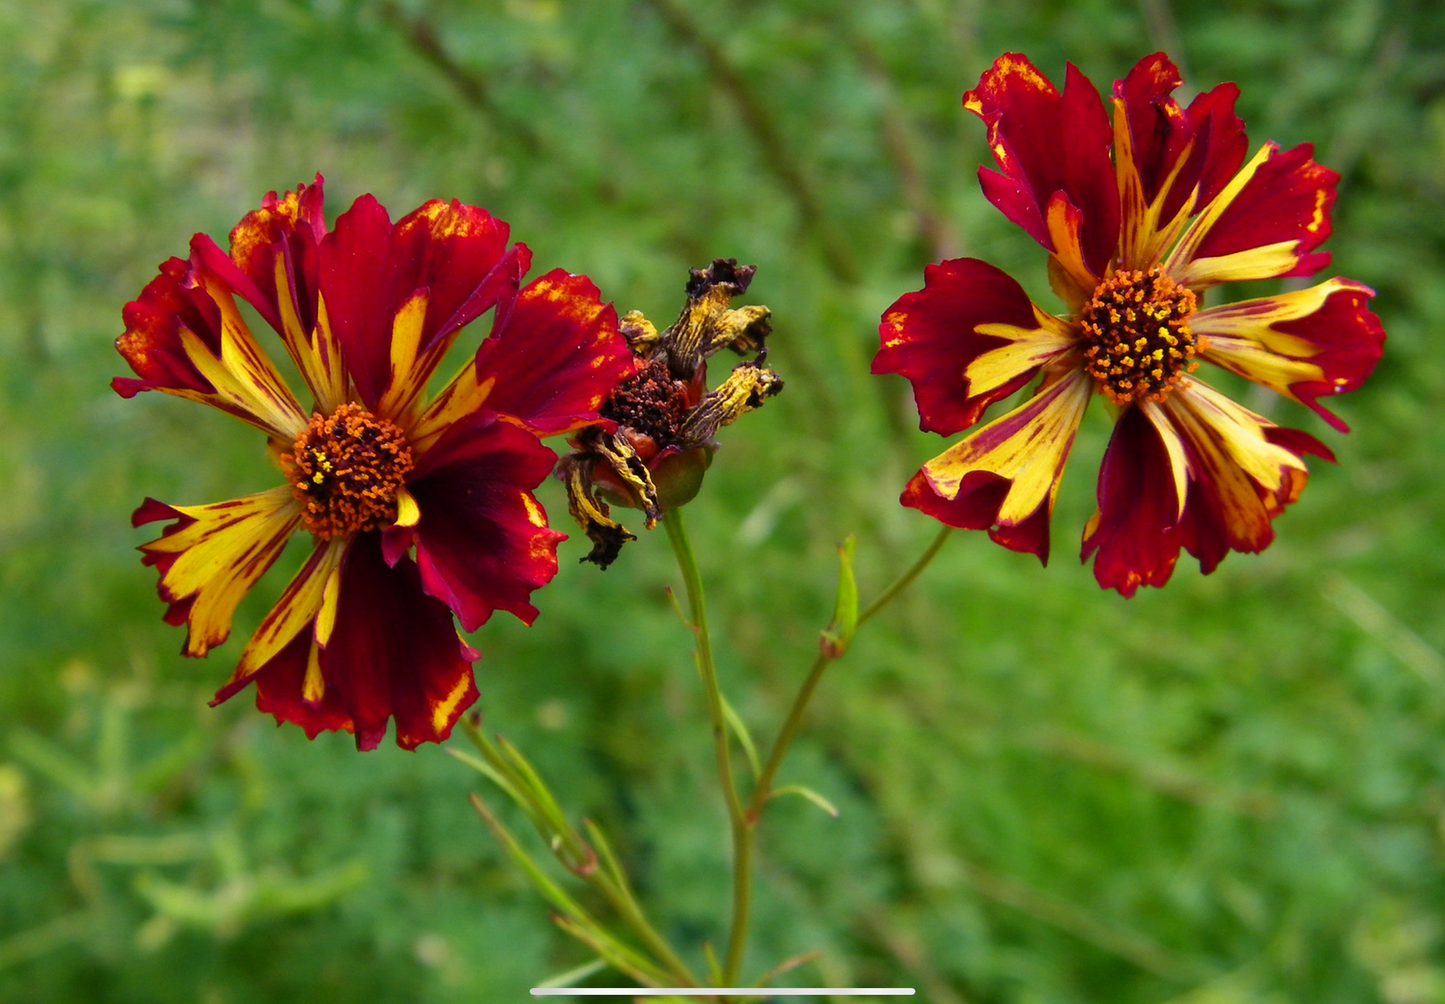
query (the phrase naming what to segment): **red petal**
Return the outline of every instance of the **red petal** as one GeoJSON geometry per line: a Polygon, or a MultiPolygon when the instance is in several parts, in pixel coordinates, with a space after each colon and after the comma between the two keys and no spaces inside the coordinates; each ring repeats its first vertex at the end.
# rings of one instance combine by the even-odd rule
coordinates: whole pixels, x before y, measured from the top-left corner
{"type": "Polygon", "coordinates": [[[478,382],[494,381],[484,407],[514,418],[541,436],[573,430],[596,420],[596,412],[616,384],[634,370],[631,352],[618,330],[616,313],[611,303],[602,303],[597,287],[586,277],[556,269],[526,285],[511,303],[499,305],[492,335],[480,347],[476,361],[478,382]]]}
{"type": "MultiPolygon", "coordinates": [[[[405,559],[392,569],[383,561],[378,533],[362,533],[352,540],[342,565],[337,620],[328,646],[319,655],[326,693],[332,693],[354,723],[358,750],[374,749],[386,731],[388,718],[395,718],[397,744],[409,750],[426,741],[439,742],[446,738],[457,718],[478,697],[470,665],[479,655],[460,640],[447,606],[423,592],[415,563],[405,559]]],[[[299,689],[292,695],[291,710],[300,718],[296,705],[303,701],[299,689]]]]}
{"type": "MultiPolygon", "coordinates": [[[[497,609],[506,610],[530,625],[539,611],[528,601],[532,591],[550,581],[557,571],[556,546],[567,535],[548,528],[544,511],[531,493],[551,471],[557,457],[530,433],[497,419],[493,413],[482,413],[452,427],[424,457],[408,487],[422,512],[414,533],[423,588],[455,611],[466,630],[475,630],[497,609]]],[[[392,542],[388,559],[397,557],[397,546],[392,542]]]]}
{"type": "Polygon", "coordinates": [[[1382,354],[1385,335],[1379,318],[1366,306],[1375,291],[1351,279],[1335,278],[1312,288],[1209,308],[1196,314],[1190,328],[1206,342],[1205,359],[1305,404],[1342,433],[1349,427],[1317,399],[1353,391],[1370,375],[1382,354]]]}
{"type": "Polygon", "coordinates": [[[1283,276],[1312,276],[1329,262],[1329,252],[1309,253],[1328,237],[1332,229],[1330,218],[1339,174],[1313,161],[1313,145],[1306,143],[1279,154],[1277,145],[1270,143],[1270,155],[1224,208],[1190,255],[1194,259],[1220,258],[1278,243],[1294,242],[1295,266],[1277,274],[1283,276]]]}
{"type": "Polygon", "coordinates": [[[392,255],[396,270],[392,289],[398,305],[415,290],[428,287],[430,294],[421,347],[422,354],[493,306],[508,282],[517,283],[530,267],[531,251],[523,244],[508,246],[509,226],[480,207],[431,200],[396,223],[392,255]]]}
{"type": "Polygon", "coordinates": [[[901,296],[885,313],[879,328],[881,346],[872,363],[873,374],[898,373],[912,382],[922,430],[949,436],[974,424],[991,404],[1019,390],[1038,373],[1037,365],[983,394],[973,395],[964,373],[977,356],[1006,344],[1006,339],[978,334],[975,328],[982,324],[1003,324],[1030,329],[1037,325],[1033,305],[1021,286],[1005,272],[979,259],[963,258],[925,267],[925,289],[901,296]]]}
{"type": "Polygon", "coordinates": [[[1309,453],[1332,459],[1328,450],[1313,437],[1297,430],[1278,427],[1196,380],[1176,389],[1161,407],[1178,433],[1188,459],[1189,485],[1179,528],[1181,544],[1198,559],[1205,575],[1213,571],[1228,552],[1259,553],[1274,540],[1273,519],[1299,498],[1308,477],[1301,454],[1309,453]]]}
{"type": "Polygon", "coordinates": [[[523,245],[507,246],[509,227],[479,207],[431,200],[392,225],[385,209],[366,194],[338,219],[336,228],[320,246],[320,282],[331,322],[362,401],[374,411],[393,382],[405,381],[408,389],[397,397],[405,406],[431,375],[458,330],[495,304],[529,267],[531,252],[523,245]],[[426,292],[426,308],[415,353],[404,360],[405,372],[396,372],[393,357],[393,324],[398,312],[419,291],[426,292]]]}
{"type": "Polygon", "coordinates": [[[319,282],[329,319],[357,392],[369,410],[375,410],[390,380],[393,315],[401,303],[392,302],[390,248],[392,226],[386,210],[370,195],[363,195],[337,220],[336,227],[321,243],[319,258],[319,282]]]}
{"type": "Polygon", "coordinates": [[[930,485],[924,472],[920,470],[909,482],[900,498],[902,505],[917,509],[947,525],[962,529],[986,529],[994,541],[1012,550],[1035,554],[1046,566],[1049,554],[1049,507],[1043,506],[1032,515],[1012,526],[997,526],[998,513],[1008,493],[1011,481],[987,471],[971,472],[963,478],[957,496],[951,500],[939,496],[930,485]]]}
{"type": "Polygon", "coordinates": [[[273,715],[279,724],[289,722],[302,726],[310,740],[323,731],[354,731],[354,723],[341,698],[341,690],[326,686],[319,701],[308,701],[303,695],[307,666],[314,640],[311,631],[303,631],[253,676],[256,686],[256,705],[259,710],[273,715]]]}
{"type": "Polygon", "coordinates": [[[142,389],[182,389],[210,395],[216,389],[197,369],[187,356],[179,338],[182,326],[193,333],[217,356],[221,351],[221,321],[219,309],[201,284],[192,276],[190,264],[182,259],[173,257],[160,265],[160,274],[145,287],[138,299],[127,304],[122,310],[126,331],[116,341],[116,348],[140,379],[115,377],[111,386],[122,396],[129,399],[142,389]]]}
{"type": "Polygon", "coordinates": [[[1355,390],[1370,376],[1383,353],[1385,334],[1379,317],[1367,308],[1366,304],[1375,291],[1361,284],[1351,284],[1329,295],[1322,309],[1306,317],[1276,325],[1281,332],[1307,340],[1316,346],[1317,353],[1308,360],[1321,368],[1324,376],[1320,380],[1292,384],[1289,391],[1342,432],[1349,428],[1317,401],[1319,397],[1339,394],[1355,390]]]}
{"type": "Polygon", "coordinates": [[[1024,56],[1010,52],[998,58],[981,77],[978,86],[964,95],[964,107],[980,116],[988,127],[988,144],[1003,174],[980,168],[980,180],[986,195],[1003,213],[1051,251],[1058,251],[1048,234],[1045,211],[1052,196],[1060,190],[1083,215],[1081,238],[1083,260],[1096,276],[1102,275],[1115,251],[1119,234],[1119,199],[1109,152],[1113,133],[1097,89],[1072,63],[1068,64],[1063,95],[1024,56]]]}
{"type": "Polygon", "coordinates": [[[1132,144],[1133,161],[1143,185],[1146,204],[1153,204],[1168,182],[1169,186],[1158,216],[1163,223],[1174,219],[1188,198],[1200,187],[1193,205],[1201,206],[1209,201],[1238,170],[1244,159],[1247,141],[1242,121],[1233,113],[1239,89],[1232,83],[1221,84],[1209,92],[1197,96],[1186,112],[1170,94],[1182,83],[1178,70],[1164,53],[1157,53],[1140,60],[1125,78],[1115,83],[1113,96],[1122,105],[1132,144]],[[1187,148],[1187,161],[1179,163],[1187,148]],[[1168,180],[1177,166],[1177,176],[1168,180]]]}
{"type": "Polygon", "coordinates": [[[1133,596],[1139,585],[1162,586],[1168,581],[1178,557],[1180,542],[1177,526],[1180,511],[1169,454],[1154,424],[1136,406],[1124,409],[1116,425],[1101,466],[1097,492],[1098,510],[1084,536],[1080,559],[1086,562],[1097,551],[1093,572],[1101,587],[1117,589],[1125,597],[1133,596]]]}
{"type": "Polygon", "coordinates": [[[316,325],[318,246],[327,231],[323,211],[323,179],[319,173],[310,187],[304,184],[280,197],[272,191],[263,199],[260,208],[247,214],[230,233],[230,255],[207,256],[207,262],[279,332],[284,331],[280,303],[283,296],[289,299],[304,332],[309,334],[316,325]],[[277,258],[283,258],[283,271],[289,281],[286,288],[277,288],[277,258]]]}

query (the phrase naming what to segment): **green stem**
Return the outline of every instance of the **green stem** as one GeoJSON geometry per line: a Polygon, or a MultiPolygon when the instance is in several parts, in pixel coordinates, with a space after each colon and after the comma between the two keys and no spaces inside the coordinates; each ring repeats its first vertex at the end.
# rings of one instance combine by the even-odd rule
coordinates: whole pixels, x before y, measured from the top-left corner
{"type": "Polygon", "coordinates": [[[879,595],[858,617],[859,626],[879,612],[910,584],[929,564],[950,536],[954,528],[944,525],[930,545],[911,567],[902,574],[879,595]]]}
{"type": "MultiPolygon", "coordinates": [[[[821,649],[795,698],[784,724],[770,751],[746,810],[746,821],[750,827],[755,826],[764,804],[771,795],[774,777],[800,726],[805,709],[826,669],[836,659],[821,649]]],[[[858,617],[858,626],[879,612],[908,586],[923,571],[936,555],[950,535],[952,528],[945,525],[929,546],[917,560],[879,595],[858,617]]]]}
{"type": "Polygon", "coordinates": [[[703,683],[713,737],[718,770],[728,814],[733,846],[733,915],[721,981],[724,986],[735,986],[742,962],[750,911],[752,846],[751,831],[735,782],[721,694],[709,635],[701,577],[686,531],[681,510],[672,508],[663,514],[662,519],[684,580],[692,626],[696,636],[695,657],[703,683]]]}

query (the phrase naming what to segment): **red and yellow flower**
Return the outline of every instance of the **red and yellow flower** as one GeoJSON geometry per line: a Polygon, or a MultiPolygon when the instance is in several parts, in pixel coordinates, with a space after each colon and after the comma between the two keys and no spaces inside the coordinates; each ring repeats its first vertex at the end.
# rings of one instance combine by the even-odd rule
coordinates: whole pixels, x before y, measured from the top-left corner
{"type": "Polygon", "coordinates": [[[149,499],[133,514],[134,525],[174,519],[158,539],[141,546],[145,563],[157,569],[168,622],[188,626],[184,654],[200,657],[227,638],[236,606],[299,530],[310,534],[311,552],[252,636],[213,705],[255,682],[258,707],[315,735],[323,730],[351,730],[359,749],[375,748],[393,718],[401,747],[443,739],[477,694],[470,663],[479,656],[459,636],[452,615],[473,631],[500,608],[530,624],[537,614],[529,595],[555,575],[558,540],[532,490],[551,472],[556,455],[538,439],[596,423],[598,407],[631,363],[612,308],[587,278],[556,270],[522,285],[532,255],[524,243],[508,243],[509,227],[477,207],[431,200],[395,223],[371,195],[363,196],[327,230],[320,176],[313,185],[266,199],[231,232],[229,255],[204,234],[193,237],[189,259],[171,258],[124,312],[125,331],[116,344],[136,375],[112,381],[122,397],[153,389],[212,405],[262,431],[286,482],[256,494],[210,505],[174,506],[149,499]],[[428,401],[425,387],[462,328],[493,309],[491,333],[439,393],[428,401]],[[289,388],[246,323],[238,297],[276,332],[306,386],[309,408],[289,388]]]}
{"type": "Polygon", "coordinates": [[[1059,316],[1037,306],[1013,278],[985,261],[963,257],[927,267],[924,289],[900,297],[883,315],[873,373],[900,373],[912,382],[923,430],[950,436],[977,424],[988,407],[1037,380],[1031,397],[925,463],[903,492],[902,502],[957,528],[987,529],[995,542],[1048,559],[1050,513],[1079,422],[1093,396],[1105,396],[1116,423],[1099,472],[1096,511],[1084,530],[1082,552],[1101,585],[1131,596],[1139,585],[1164,585],[1184,547],[1209,574],[1229,551],[1259,552],[1273,540],[1272,520],[1299,497],[1307,476],[1304,455],[1334,458],[1318,439],[1253,413],[1193,374],[1204,360],[1306,405],[1341,432],[1349,430],[1319,399],[1358,388],[1380,359],[1385,333],[1367,304],[1374,291],[1355,280],[1337,277],[1303,290],[1205,307],[1208,290],[1220,283],[1315,275],[1331,258],[1317,249],[1328,236],[1338,174],[1314,162],[1309,143],[1285,151],[1268,141],[1248,160],[1245,127],[1234,113],[1236,85],[1223,83],[1183,107],[1170,95],[1182,79],[1162,52],[1142,59],[1112,91],[1112,119],[1094,86],[1070,63],[1062,93],[1021,54],[1001,55],[962,102],[983,120],[998,171],[980,167],[980,184],[991,202],[1049,251],[1048,277],[1067,310],[1059,316]]]}

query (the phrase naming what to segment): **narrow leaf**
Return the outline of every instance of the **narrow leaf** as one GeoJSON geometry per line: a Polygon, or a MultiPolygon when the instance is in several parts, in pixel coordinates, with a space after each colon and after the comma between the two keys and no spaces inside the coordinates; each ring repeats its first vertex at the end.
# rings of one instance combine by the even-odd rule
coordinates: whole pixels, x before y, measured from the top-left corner
{"type": "Polygon", "coordinates": [[[769,799],[784,794],[792,794],[802,796],[819,807],[833,818],[838,818],[840,814],[838,809],[827,799],[819,793],[812,789],[801,785],[794,784],[776,788],[769,795],[769,799]]]}

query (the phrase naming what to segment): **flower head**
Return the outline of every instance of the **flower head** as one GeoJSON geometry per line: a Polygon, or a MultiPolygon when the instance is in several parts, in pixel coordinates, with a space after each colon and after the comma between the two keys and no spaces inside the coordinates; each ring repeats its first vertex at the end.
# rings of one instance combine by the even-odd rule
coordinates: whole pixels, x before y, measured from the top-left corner
{"type": "Polygon", "coordinates": [[[912,382],[923,430],[950,436],[978,424],[988,406],[1037,381],[1029,400],[983,426],[922,466],[901,500],[953,527],[987,529],[994,541],[1048,560],[1048,518],[1081,416],[1094,396],[1105,397],[1116,424],[1098,476],[1097,510],[1084,529],[1082,553],[1102,585],[1132,596],[1139,585],[1164,585],[1184,547],[1209,574],[1229,551],[1259,552],[1273,540],[1272,520],[1299,497],[1307,476],[1305,454],[1334,460],[1328,448],[1305,432],[1284,428],[1238,404],[1194,374],[1202,361],[1233,372],[1311,408],[1339,431],[1348,429],[1319,399],[1355,389],[1367,378],[1382,353],[1384,331],[1367,304],[1374,291],[1353,279],[1334,278],[1306,289],[1208,306],[1209,290],[1220,283],[1313,275],[1328,265],[1330,253],[1316,250],[1328,235],[1338,175],[1314,161],[1309,143],[1285,151],[1268,141],[1246,162],[1246,129],[1233,110],[1237,87],[1223,83],[1183,107],[1170,95],[1182,79],[1162,52],[1142,59],[1112,90],[1112,120],[1094,86],[1070,63],[1062,93],[1021,54],[1001,55],[962,102],[986,123],[989,147],[1000,169],[979,168],[980,183],[988,200],[1047,249],[1050,284],[1067,309],[1058,316],[1036,305],[1006,272],[975,258],[954,259],[926,268],[924,289],[900,297],[883,315],[873,373],[900,373],[912,382]]]}
{"type": "Polygon", "coordinates": [[[558,533],[531,492],[551,471],[556,456],[538,438],[585,427],[631,360],[612,310],[587,278],[556,270],[522,285],[532,255],[524,243],[508,244],[509,228],[480,208],[431,200],[395,223],[371,195],[363,196],[327,230],[319,175],[313,185],[268,197],[231,232],[229,255],[204,234],[193,237],[189,259],[171,258],[126,311],[117,347],[136,374],[111,383],[124,398],[152,389],[213,405],[262,431],[280,470],[275,488],[207,506],[173,506],[149,499],[134,513],[133,524],[175,520],[140,550],[157,571],[168,622],[188,626],[184,654],[201,657],[229,635],[234,609],[296,532],[310,535],[311,553],[250,639],[215,705],[255,682],[258,707],[315,735],[322,730],[351,730],[360,749],[375,748],[393,718],[399,746],[442,740],[477,695],[470,665],[479,655],[459,637],[452,615],[470,632],[500,608],[530,624],[537,614],[529,595],[555,575],[558,533]],[[434,398],[427,400],[426,385],[462,329],[489,309],[494,311],[490,334],[434,398]],[[242,315],[238,297],[275,332],[306,384],[307,408],[284,381],[242,315]]]}
{"type": "Polygon", "coordinates": [[[731,309],[731,298],[746,291],[756,267],[738,266],[735,259],[717,259],[706,269],[691,269],[686,305],[675,323],[661,333],[636,310],[622,317],[621,329],[633,351],[631,369],[599,409],[603,421],[580,432],[573,439],[574,452],[563,459],[558,472],[567,485],[571,513],[595,544],[586,558],[606,569],[633,534],[611,518],[608,501],[644,511],[649,530],[665,510],[686,504],[696,495],[716,448],[715,433],[781,390],[784,383],[765,363],[764,341],[770,330],[770,310],[760,305],[731,309]],[[726,347],[739,354],[754,353],[754,358],[737,365],[718,389],[707,391],[705,359],[726,347]]]}

